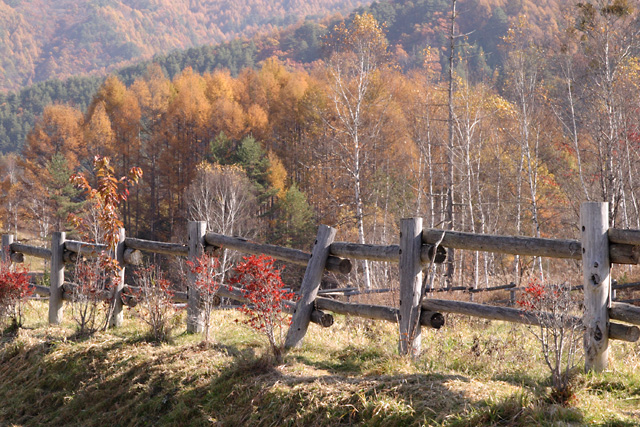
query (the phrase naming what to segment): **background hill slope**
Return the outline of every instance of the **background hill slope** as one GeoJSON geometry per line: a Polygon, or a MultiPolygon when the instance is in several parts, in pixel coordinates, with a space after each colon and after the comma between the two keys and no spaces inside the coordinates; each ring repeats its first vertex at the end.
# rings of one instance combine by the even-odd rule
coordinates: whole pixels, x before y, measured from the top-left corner
{"type": "Polygon", "coordinates": [[[95,0],[79,2],[74,0],[0,0],[0,89],[16,89],[25,85],[56,77],[61,78],[81,73],[103,71],[174,49],[183,49],[198,45],[217,43],[240,36],[251,36],[259,30],[269,31],[275,27],[289,24],[310,15],[323,15],[339,12],[347,12],[365,2],[355,0],[277,0],[273,1],[253,0],[95,0]]]}

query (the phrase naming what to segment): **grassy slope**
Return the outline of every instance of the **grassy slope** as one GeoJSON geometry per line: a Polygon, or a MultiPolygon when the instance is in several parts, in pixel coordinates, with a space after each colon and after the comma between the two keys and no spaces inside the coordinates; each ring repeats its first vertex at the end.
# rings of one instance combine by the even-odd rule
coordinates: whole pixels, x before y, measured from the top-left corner
{"type": "Polygon", "coordinates": [[[415,363],[397,356],[394,325],[339,318],[333,328],[322,330],[313,325],[304,346],[288,355],[283,366],[272,368],[260,358],[266,346],[262,338],[233,321],[236,312],[216,313],[214,333],[216,345],[203,346],[197,336],[177,335],[173,344],[155,345],[145,341],[140,323],[129,316],[124,328],[83,341],[66,339],[73,334],[71,323],[61,328],[47,328],[42,319],[46,318],[46,305],[37,302],[32,308],[26,328],[13,338],[5,337],[0,347],[0,425],[213,425],[334,425],[339,424],[394,425],[560,425],[640,425],[640,344],[613,343],[611,370],[604,375],[580,376],[578,396],[572,408],[564,408],[545,402],[547,381],[542,359],[526,329],[497,322],[481,322],[450,316],[448,326],[439,331],[426,331],[423,335],[424,356],[415,363]]]}

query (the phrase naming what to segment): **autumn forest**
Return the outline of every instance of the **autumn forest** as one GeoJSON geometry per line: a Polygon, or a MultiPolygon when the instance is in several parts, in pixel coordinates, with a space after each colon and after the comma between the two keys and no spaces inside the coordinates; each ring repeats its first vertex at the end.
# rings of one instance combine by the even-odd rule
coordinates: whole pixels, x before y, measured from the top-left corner
{"type": "MultiPolygon", "coordinates": [[[[68,180],[75,171],[90,171],[94,156],[110,156],[119,177],[133,166],[140,166],[144,175],[123,206],[122,215],[129,236],[168,241],[182,238],[188,220],[206,220],[211,231],[306,249],[312,241],[317,223],[337,226],[340,240],[364,243],[396,243],[400,217],[423,217],[427,227],[482,233],[575,238],[581,201],[609,201],[611,221],[618,228],[640,228],[640,132],[637,119],[640,97],[640,3],[635,0],[595,0],[567,6],[552,31],[540,35],[541,16],[518,14],[503,19],[504,35],[480,39],[465,28],[464,1],[446,2],[449,9],[419,29],[430,43],[412,51],[383,13],[382,2],[359,10],[347,18],[320,23],[313,52],[309,44],[268,49],[256,42],[263,57],[246,67],[201,69],[196,63],[171,73],[158,61],[147,61],[137,74],[112,74],[101,82],[86,104],[49,103],[26,133],[21,152],[8,152],[0,158],[1,197],[0,218],[3,229],[45,238],[53,231],[69,229],[69,213],[87,215],[82,195],[68,180]],[[496,55],[485,55],[482,44],[496,55]]],[[[545,268],[540,260],[471,253],[455,258],[460,281],[472,287],[494,284],[503,272],[510,280],[545,268]]],[[[362,279],[374,287],[385,281],[384,273],[362,279]]]]}

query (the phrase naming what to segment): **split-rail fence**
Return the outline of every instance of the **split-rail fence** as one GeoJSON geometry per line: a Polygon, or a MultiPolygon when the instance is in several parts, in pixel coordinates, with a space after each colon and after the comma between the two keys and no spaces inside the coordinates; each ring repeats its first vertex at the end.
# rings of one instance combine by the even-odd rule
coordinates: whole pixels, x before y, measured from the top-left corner
{"type": "MultiPolygon", "coordinates": [[[[640,230],[609,229],[607,203],[588,202],[582,205],[580,218],[581,240],[486,235],[423,228],[421,218],[402,219],[400,226],[400,240],[398,245],[369,245],[334,241],[336,229],[320,225],[311,253],[272,245],[255,243],[242,238],[226,236],[206,231],[204,222],[190,222],[188,228],[188,244],[165,243],[125,237],[125,229],[121,230],[115,257],[123,268],[119,281],[106,298],[114,298],[115,308],[110,324],[117,327],[122,323],[123,305],[135,305],[135,299],[126,290],[124,282],[124,267],[141,262],[141,251],[183,257],[194,260],[203,254],[223,248],[250,254],[264,254],[289,263],[306,266],[297,302],[286,302],[285,309],[293,315],[284,346],[288,349],[301,344],[311,322],[327,327],[333,325],[333,316],[329,312],[399,323],[399,350],[401,354],[419,355],[422,326],[439,329],[444,323],[442,312],[455,313],[488,319],[535,325],[539,324],[540,314],[521,309],[431,298],[423,283],[424,271],[446,260],[446,248],[554,258],[582,260],[583,270],[584,313],[581,320],[584,328],[585,361],[586,369],[600,371],[606,368],[609,340],[638,341],[640,333],[640,307],[612,301],[610,267],[612,263],[640,264],[640,230]],[[324,271],[350,273],[352,266],[350,259],[357,259],[399,263],[399,307],[349,303],[317,296],[324,271]]],[[[55,232],[52,236],[50,249],[32,246],[13,241],[13,235],[2,235],[3,258],[21,263],[26,255],[50,260],[50,287],[33,285],[36,293],[49,298],[49,323],[60,324],[63,314],[63,300],[71,299],[72,294],[64,280],[64,264],[75,262],[79,256],[93,257],[107,250],[104,245],[68,240],[64,232],[55,232]]],[[[175,300],[187,303],[187,331],[200,332],[203,326],[198,294],[195,286],[188,286],[187,293],[176,293],[175,300]]],[[[218,290],[220,296],[246,303],[241,290],[224,286],[218,290]]],[[[190,274],[189,283],[193,284],[197,278],[190,274]]]]}

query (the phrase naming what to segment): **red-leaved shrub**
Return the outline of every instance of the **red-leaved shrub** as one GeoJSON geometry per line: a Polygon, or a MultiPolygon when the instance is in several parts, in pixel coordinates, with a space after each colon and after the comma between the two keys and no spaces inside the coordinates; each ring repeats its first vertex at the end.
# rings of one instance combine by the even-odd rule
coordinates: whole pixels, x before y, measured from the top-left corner
{"type": "Polygon", "coordinates": [[[285,331],[285,327],[291,323],[291,317],[283,311],[285,301],[293,299],[294,294],[286,290],[280,276],[280,271],[273,266],[274,262],[273,258],[263,255],[259,256],[244,257],[244,262],[239,263],[235,268],[231,283],[241,288],[242,293],[249,302],[238,309],[249,317],[244,322],[256,330],[263,333],[267,336],[273,354],[277,362],[281,364],[285,331]]]}
{"type": "Polygon", "coordinates": [[[29,286],[29,278],[28,273],[25,267],[18,265],[13,265],[8,261],[0,261],[0,324],[3,325],[10,321],[13,327],[20,327],[22,323],[22,303],[33,293],[29,286]]]}

